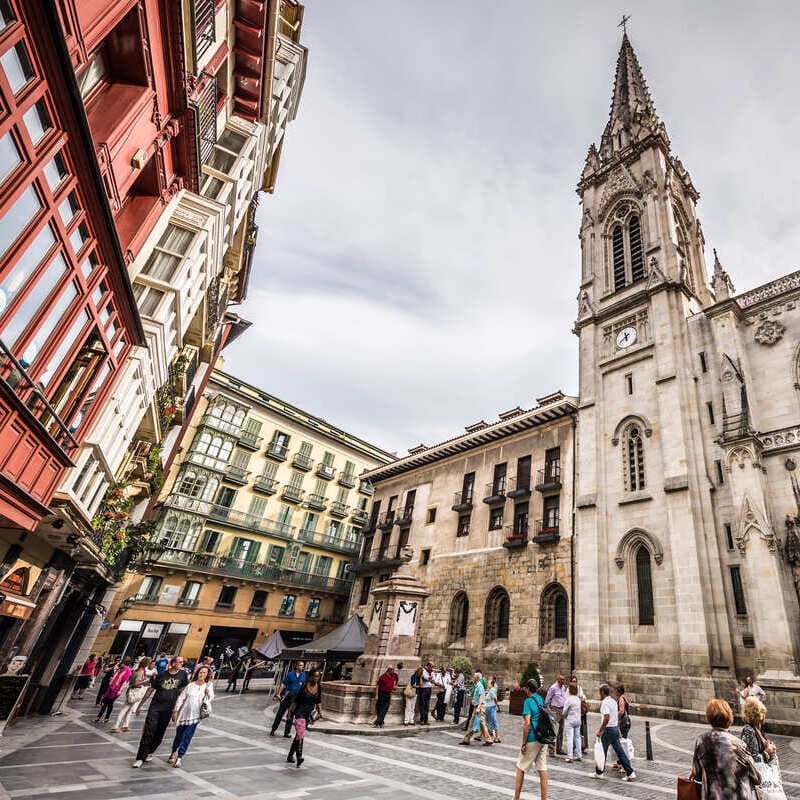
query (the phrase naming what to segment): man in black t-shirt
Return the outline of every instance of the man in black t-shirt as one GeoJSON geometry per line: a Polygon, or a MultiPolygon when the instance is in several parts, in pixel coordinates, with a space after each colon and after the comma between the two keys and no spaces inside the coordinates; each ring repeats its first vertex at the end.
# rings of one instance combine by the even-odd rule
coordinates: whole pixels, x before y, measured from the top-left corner
{"type": "Polygon", "coordinates": [[[153,676],[148,690],[137,709],[137,715],[148,698],[153,695],[145,720],[136,758],[132,766],[139,769],[145,762],[152,760],[152,755],[161,744],[179,695],[189,682],[189,678],[183,667],[184,659],[177,655],[170,662],[168,669],[153,676]]]}

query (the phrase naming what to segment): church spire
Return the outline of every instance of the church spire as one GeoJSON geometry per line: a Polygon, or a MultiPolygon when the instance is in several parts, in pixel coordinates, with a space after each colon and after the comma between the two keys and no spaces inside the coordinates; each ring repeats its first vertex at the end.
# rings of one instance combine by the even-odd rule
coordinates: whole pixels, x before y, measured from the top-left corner
{"type": "Polygon", "coordinates": [[[715,298],[717,302],[728,299],[735,294],[735,288],[728,274],[722,266],[719,260],[716,249],[713,249],[714,257],[714,261],[712,281],[712,288],[715,294],[715,298]]]}
{"type": "Polygon", "coordinates": [[[626,31],[624,32],[618,57],[610,115],[601,139],[600,152],[602,160],[607,160],[633,143],[642,139],[651,134],[661,134],[668,147],[669,143],[663,124],[658,117],[639,63],[626,31]]]}

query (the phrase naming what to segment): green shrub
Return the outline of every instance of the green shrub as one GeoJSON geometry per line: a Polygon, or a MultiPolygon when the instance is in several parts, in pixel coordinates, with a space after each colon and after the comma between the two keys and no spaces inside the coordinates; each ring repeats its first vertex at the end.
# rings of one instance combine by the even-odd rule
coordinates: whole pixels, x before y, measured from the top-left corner
{"type": "Polygon", "coordinates": [[[471,680],[473,673],[473,666],[471,660],[465,656],[456,656],[451,660],[450,665],[451,667],[460,669],[464,674],[467,681],[471,680]]]}
{"type": "Polygon", "coordinates": [[[533,679],[540,688],[542,685],[542,677],[538,669],[538,664],[531,662],[525,668],[520,679],[520,686],[524,686],[528,680],[533,679]]]}

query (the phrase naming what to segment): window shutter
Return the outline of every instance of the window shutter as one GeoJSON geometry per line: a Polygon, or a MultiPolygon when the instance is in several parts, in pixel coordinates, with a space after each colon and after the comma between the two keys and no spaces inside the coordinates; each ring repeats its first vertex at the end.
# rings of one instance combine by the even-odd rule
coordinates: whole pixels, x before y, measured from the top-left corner
{"type": "Polygon", "coordinates": [[[277,473],[278,465],[272,462],[266,462],[264,468],[262,475],[268,479],[274,479],[277,473]]]}
{"type": "Polygon", "coordinates": [[[250,454],[242,450],[236,450],[233,455],[231,462],[232,465],[240,469],[245,470],[247,469],[250,459],[250,454]]]}
{"type": "Polygon", "coordinates": [[[257,517],[263,517],[267,502],[266,498],[252,496],[248,512],[250,514],[257,517]]]}
{"type": "Polygon", "coordinates": [[[245,423],[244,427],[247,432],[252,434],[255,436],[259,435],[262,427],[262,422],[252,418],[248,418],[245,423]]]}
{"type": "Polygon", "coordinates": [[[312,450],[312,443],[304,441],[300,444],[300,449],[299,451],[300,455],[310,457],[312,450]]]}

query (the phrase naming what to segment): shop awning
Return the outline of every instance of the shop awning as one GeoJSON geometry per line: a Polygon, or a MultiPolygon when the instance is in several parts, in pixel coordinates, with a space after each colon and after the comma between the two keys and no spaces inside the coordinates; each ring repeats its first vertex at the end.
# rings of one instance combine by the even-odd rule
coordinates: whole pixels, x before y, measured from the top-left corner
{"type": "Polygon", "coordinates": [[[18,619],[28,619],[36,607],[36,603],[24,597],[10,593],[0,593],[0,616],[12,617],[18,619]]]}

